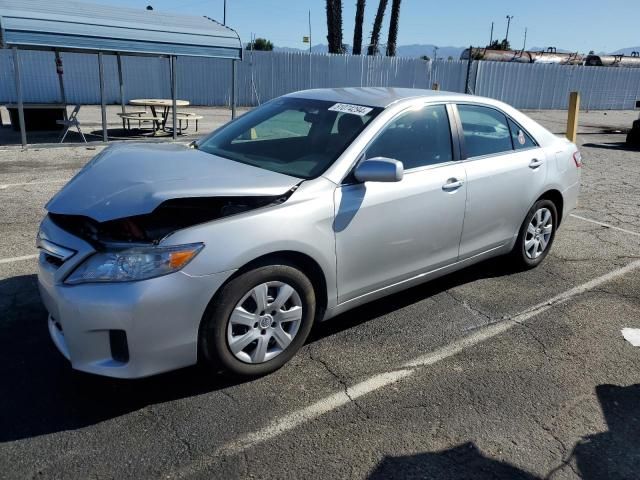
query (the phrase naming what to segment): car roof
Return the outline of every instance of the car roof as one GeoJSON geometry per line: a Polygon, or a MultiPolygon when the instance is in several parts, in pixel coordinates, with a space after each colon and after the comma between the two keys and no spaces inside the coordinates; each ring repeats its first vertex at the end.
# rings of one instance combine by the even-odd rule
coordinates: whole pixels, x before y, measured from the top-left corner
{"type": "Polygon", "coordinates": [[[427,101],[470,103],[497,108],[523,126],[536,140],[542,147],[558,141],[557,137],[535,121],[516,109],[498,100],[486,97],[443,91],[407,88],[379,87],[354,87],[352,88],[335,88],[304,90],[286,95],[288,97],[303,98],[328,101],[338,103],[344,103],[374,107],[386,108],[393,104],[397,104],[419,99],[427,101]]]}
{"type": "Polygon", "coordinates": [[[467,99],[479,100],[483,98],[453,92],[408,88],[380,87],[352,87],[350,88],[332,88],[304,90],[285,95],[291,97],[330,101],[338,103],[345,103],[385,108],[392,104],[402,100],[421,98],[428,99],[449,100],[453,101],[467,99]]]}

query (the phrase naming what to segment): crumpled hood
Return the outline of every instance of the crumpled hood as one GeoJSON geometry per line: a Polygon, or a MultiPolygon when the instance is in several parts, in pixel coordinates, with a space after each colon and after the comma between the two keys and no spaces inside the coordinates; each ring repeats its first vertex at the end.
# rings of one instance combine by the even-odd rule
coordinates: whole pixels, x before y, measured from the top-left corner
{"type": "Polygon", "coordinates": [[[49,201],[45,208],[51,213],[87,216],[99,222],[149,213],[166,200],[193,197],[238,196],[274,196],[283,194],[299,183],[300,179],[233,161],[180,145],[172,144],[127,144],[108,147],[91,161],[49,201]]]}

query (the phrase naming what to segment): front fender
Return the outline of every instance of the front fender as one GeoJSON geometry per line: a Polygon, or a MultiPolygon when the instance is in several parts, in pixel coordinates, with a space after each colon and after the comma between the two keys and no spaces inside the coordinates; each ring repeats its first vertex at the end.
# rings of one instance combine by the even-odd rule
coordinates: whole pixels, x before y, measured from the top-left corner
{"type": "Polygon", "coordinates": [[[208,275],[238,269],[257,258],[279,251],[292,251],[304,254],[316,261],[324,273],[327,286],[329,303],[335,300],[336,284],[336,275],[335,238],[333,230],[334,217],[333,198],[334,184],[328,180],[320,178],[310,182],[304,182],[294,194],[283,204],[258,209],[233,216],[223,218],[175,232],[162,241],[163,245],[205,242],[205,247],[192,262],[185,267],[184,273],[194,276],[208,275]]]}

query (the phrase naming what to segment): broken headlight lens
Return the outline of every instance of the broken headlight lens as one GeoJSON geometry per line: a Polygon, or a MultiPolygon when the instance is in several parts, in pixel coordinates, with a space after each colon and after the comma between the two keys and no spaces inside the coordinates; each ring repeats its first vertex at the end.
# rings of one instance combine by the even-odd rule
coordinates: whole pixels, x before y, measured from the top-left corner
{"type": "Polygon", "coordinates": [[[201,243],[174,246],[137,247],[123,250],[114,250],[96,253],[88,258],[74,270],[70,276],[65,280],[65,284],[74,284],[98,282],[125,282],[143,280],[161,276],[178,271],[188,264],[199,252],[205,245],[201,243]]]}

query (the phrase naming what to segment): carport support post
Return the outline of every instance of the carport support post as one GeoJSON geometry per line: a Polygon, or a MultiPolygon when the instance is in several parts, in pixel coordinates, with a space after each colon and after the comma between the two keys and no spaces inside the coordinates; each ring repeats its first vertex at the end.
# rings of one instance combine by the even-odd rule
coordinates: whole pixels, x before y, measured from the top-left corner
{"type": "Polygon", "coordinates": [[[15,77],[16,92],[18,105],[19,121],[21,135],[21,139],[22,147],[26,148],[27,144],[26,131],[24,115],[24,109],[21,79],[19,61],[18,51],[17,47],[12,47],[13,53],[13,57],[15,77]]]}
{"type": "Polygon", "coordinates": [[[571,92],[570,95],[567,127],[566,136],[571,142],[576,143],[577,139],[578,121],[579,112],[580,104],[580,96],[579,92],[571,92]]]}
{"type": "Polygon", "coordinates": [[[108,142],[107,128],[106,111],[105,85],[104,80],[104,76],[103,53],[101,52],[98,53],[99,75],[100,86],[101,108],[102,125],[103,135],[103,142],[108,142]]]}
{"type": "MultiPolygon", "coordinates": [[[[119,83],[119,88],[121,108],[121,112],[123,115],[126,113],[124,96],[124,86],[123,79],[122,64],[121,55],[116,53],[118,73],[119,83]]],[[[122,118],[123,130],[125,127],[125,123],[126,121],[124,117],[122,118]]]]}
{"type": "Polygon", "coordinates": [[[177,138],[177,84],[176,61],[176,55],[170,56],[171,66],[172,104],[172,112],[173,134],[173,140],[175,141],[177,138]]]}
{"type": "Polygon", "coordinates": [[[67,108],[66,110],[67,105],[66,96],[64,87],[63,76],[63,69],[62,62],[59,51],[55,50],[55,54],[56,68],[59,84],[61,99],[61,103],[64,104],[64,119],[66,120],[68,119],[67,108]]]}
{"type": "Polygon", "coordinates": [[[236,60],[232,60],[232,69],[231,92],[231,115],[232,121],[236,116],[236,72],[236,60]]]}

